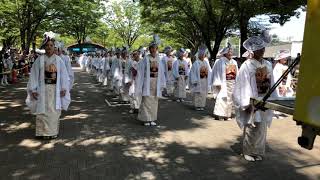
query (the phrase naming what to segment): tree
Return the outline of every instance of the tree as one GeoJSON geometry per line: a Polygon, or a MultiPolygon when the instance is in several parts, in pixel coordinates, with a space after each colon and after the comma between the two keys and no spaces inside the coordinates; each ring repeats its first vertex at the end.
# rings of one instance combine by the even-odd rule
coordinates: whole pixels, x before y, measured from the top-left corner
{"type": "MultiPolygon", "coordinates": [[[[237,10],[238,17],[237,21],[240,32],[241,44],[247,39],[249,34],[249,30],[250,18],[254,17],[257,15],[265,14],[269,15],[271,23],[279,23],[282,25],[289,20],[293,16],[300,16],[299,11],[297,9],[306,5],[307,0],[264,0],[238,0],[233,2],[237,10]]],[[[246,51],[243,46],[241,48],[241,54],[246,51]]]]}
{"type": "Polygon", "coordinates": [[[3,47],[3,50],[6,50],[12,46],[16,41],[19,36],[18,22],[15,20],[15,16],[13,16],[15,13],[14,5],[12,2],[8,1],[3,1],[3,5],[0,6],[0,27],[1,25],[0,34],[0,39],[2,43],[3,47]]]}
{"type": "Polygon", "coordinates": [[[91,33],[94,32],[99,25],[100,19],[103,15],[104,11],[104,6],[100,0],[94,0],[90,1],[82,0],[76,1],[70,0],[65,0],[60,4],[59,9],[59,15],[55,19],[55,23],[51,26],[55,29],[61,34],[67,34],[72,36],[77,39],[77,42],[80,43],[84,42],[85,38],[91,33]]]}
{"type": "Polygon", "coordinates": [[[220,44],[228,29],[232,27],[233,22],[236,18],[236,13],[233,13],[234,9],[231,5],[232,0],[204,0],[200,1],[186,0],[167,0],[159,1],[141,0],[140,2],[144,8],[144,17],[151,23],[157,23],[158,26],[162,26],[164,22],[171,23],[172,28],[182,32],[176,32],[178,37],[187,41],[196,49],[199,44],[204,43],[207,47],[211,56],[211,60],[214,60],[219,50],[220,44]],[[155,17],[151,19],[147,17],[155,17]],[[213,46],[211,42],[215,42],[213,46]]]}
{"type": "Polygon", "coordinates": [[[107,13],[107,15],[104,19],[109,27],[115,31],[118,35],[120,39],[122,39],[123,43],[128,46],[131,47],[137,39],[143,32],[143,29],[141,25],[140,14],[140,9],[139,4],[130,0],[122,0],[124,1],[116,2],[112,2],[110,6],[111,7],[107,13]]]}

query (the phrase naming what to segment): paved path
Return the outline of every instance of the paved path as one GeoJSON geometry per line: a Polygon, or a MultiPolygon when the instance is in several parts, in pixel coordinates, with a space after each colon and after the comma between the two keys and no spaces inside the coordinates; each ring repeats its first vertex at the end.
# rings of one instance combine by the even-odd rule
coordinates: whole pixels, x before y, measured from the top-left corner
{"type": "Polygon", "coordinates": [[[105,90],[94,82],[94,78],[85,73],[76,72],[76,84],[72,93],[72,103],[69,111],[63,114],[60,129],[61,133],[58,139],[50,141],[39,141],[34,139],[34,118],[29,113],[24,104],[26,83],[22,83],[6,88],[0,87],[0,179],[7,180],[13,179],[68,180],[95,180],[150,179],[189,180],[208,179],[215,180],[244,179],[253,180],[286,179],[291,180],[320,179],[320,145],[319,136],[315,143],[315,148],[311,151],[300,148],[295,139],[300,135],[300,130],[289,117],[274,121],[268,132],[268,146],[265,161],[257,163],[248,163],[239,156],[241,149],[241,132],[234,121],[222,122],[216,121],[206,112],[196,112],[187,104],[180,104],[163,100],[160,103],[159,118],[161,126],[157,128],[148,128],[141,126],[135,119],[135,115],[128,115],[129,106],[115,104],[111,96],[106,96],[105,90]],[[106,97],[112,106],[104,102],[106,97]]]}

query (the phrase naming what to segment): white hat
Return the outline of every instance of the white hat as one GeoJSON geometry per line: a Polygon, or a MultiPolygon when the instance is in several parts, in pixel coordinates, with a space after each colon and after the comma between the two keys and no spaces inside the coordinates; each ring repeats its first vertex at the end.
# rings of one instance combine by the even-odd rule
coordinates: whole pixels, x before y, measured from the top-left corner
{"type": "Polygon", "coordinates": [[[281,50],[279,51],[278,51],[277,55],[276,55],[274,60],[277,60],[275,61],[279,60],[284,59],[291,56],[290,53],[290,51],[288,50],[281,50]]]}
{"type": "Polygon", "coordinates": [[[253,36],[247,39],[243,44],[244,48],[247,50],[252,52],[255,51],[265,48],[271,41],[271,37],[269,36],[268,31],[263,31],[261,35],[259,36],[253,36]]]}
{"type": "Polygon", "coordinates": [[[227,53],[231,50],[232,50],[232,46],[228,41],[228,43],[227,47],[226,47],[221,50],[220,49],[219,56],[221,56],[227,53]]]}
{"type": "Polygon", "coordinates": [[[202,55],[206,55],[207,53],[207,49],[205,45],[201,45],[198,49],[197,55],[199,56],[202,55]]]}

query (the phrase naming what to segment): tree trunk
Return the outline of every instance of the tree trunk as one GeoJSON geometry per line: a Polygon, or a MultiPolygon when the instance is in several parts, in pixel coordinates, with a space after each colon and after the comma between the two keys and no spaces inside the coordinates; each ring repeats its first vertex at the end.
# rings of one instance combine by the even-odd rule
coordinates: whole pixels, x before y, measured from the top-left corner
{"type": "Polygon", "coordinates": [[[248,37],[248,30],[249,18],[242,14],[240,17],[239,21],[240,31],[240,56],[239,54],[240,58],[242,54],[246,52],[246,50],[242,45],[244,42],[248,37]]]}
{"type": "Polygon", "coordinates": [[[24,50],[26,46],[25,37],[25,30],[24,29],[20,29],[20,37],[21,45],[21,49],[24,50]]]}
{"type": "Polygon", "coordinates": [[[32,44],[32,48],[34,51],[35,53],[36,49],[36,37],[38,36],[34,35],[32,44]]]}
{"type": "Polygon", "coordinates": [[[214,61],[216,60],[217,55],[219,51],[220,45],[223,39],[224,35],[225,34],[220,35],[222,34],[217,33],[215,37],[215,42],[214,46],[212,50],[212,56],[211,60],[214,61]]]}

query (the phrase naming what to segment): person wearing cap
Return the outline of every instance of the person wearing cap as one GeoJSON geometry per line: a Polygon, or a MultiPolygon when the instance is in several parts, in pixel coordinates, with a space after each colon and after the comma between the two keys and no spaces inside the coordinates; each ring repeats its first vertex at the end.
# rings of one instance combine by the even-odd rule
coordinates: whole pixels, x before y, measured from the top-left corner
{"type": "Polygon", "coordinates": [[[167,46],[166,48],[165,46],[164,53],[166,54],[162,59],[162,63],[164,64],[165,68],[166,83],[165,96],[171,96],[173,95],[174,85],[174,80],[172,68],[173,63],[175,60],[172,53],[173,51],[173,50],[171,46],[167,46]]]}
{"type": "Polygon", "coordinates": [[[211,68],[209,64],[205,60],[207,52],[205,51],[207,51],[206,47],[202,46],[198,49],[197,55],[197,59],[193,64],[190,73],[190,79],[191,91],[193,95],[193,102],[194,106],[197,111],[203,111],[206,105],[206,100],[208,92],[208,86],[209,80],[208,82],[209,73],[211,68]]]}
{"type": "Polygon", "coordinates": [[[27,93],[28,95],[26,101],[27,106],[30,108],[31,112],[36,115],[36,138],[47,139],[57,138],[59,131],[59,119],[61,114],[61,110],[67,110],[71,100],[69,90],[69,78],[67,70],[63,61],[58,55],[54,54],[54,33],[50,32],[45,34],[45,38],[42,45],[45,49],[45,54],[37,58],[32,67],[27,87],[27,93]]]}
{"type": "MultiPolygon", "coordinates": [[[[276,64],[273,70],[274,82],[278,81],[284,72],[288,69],[287,62],[287,58],[290,57],[290,52],[287,50],[280,50],[276,56],[274,60],[276,61],[276,64]]],[[[276,93],[278,97],[288,97],[292,96],[293,92],[293,91],[290,86],[292,78],[290,72],[282,81],[279,85],[276,90],[276,93]]]]}
{"type": "Polygon", "coordinates": [[[141,96],[136,94],[135,92],[137,87],[137,77],[139,72],[138,69],[138,64],[140,60],[140,54],[138,50],[134,50],[132,54],[132,58],[131,60],[130,58],[128,70],[129,68],[128,75],[128,80],[127,84],[129,87],[130,106],[131,109],[130,109],[129,113],[133,114],[134,113],[138,113],[141,102],[141,96]]]}
{"type": "Polygon", "coordinates": [[[141,103],[137,119],[142,122],[146,126],[155,126],[157,125],[156,121],[158,120],[157,116],[158,112],[158,100],[162,95],[162,89],[166,87],[165,71],[165,67],[160,59],[158,52],[158,47],[159,41],[155,38],[155,40],[149,44],[149,48],[150,54],[147,54],[143,60],[139,64],[138,79],[138,83],[136,91],[137,96],[141,95],[142,97],[141,103]]]}
{"type": "Polygon", "coordinates": [[[186,81],[189,73],[188,62],[184,59],[186,52],[183,48],[180,48],[177,53],[178,58],[173,64],[173,76],[175,80],[175,84],[174,95],[177,100],[177,102],[183,102],[186,97],[186,81]]]}
{"type": "Polygon", "coordinates": [[[219,53],[220,58],[214,64],[212,71],[212,78],[211,83],[215,92],[217,93],[213,114],[220,120],[230,120],[232,115],[234,112],[233,102],[232,97],[235,81],[238,71],[238,66],[236,61],[233,58],[232,60],[233,50],[230,43],[228,46],[222,49],[219,53]]]}
{"type": "Polygon", "coordinates": [[[246,60],[241,66],[237,75],[233,95],[234,102],[236,109],[236,119],[239,126],[243,131],[244,138],[243,139],[243,152],[244,158],[248,161],[257,161],[262,160],[265,153],[265,151],[267,128],[271,123],[273,115],[273,111],[269,110],[262,111],[254,108],[250,102],[250,98],[262,98],[272,86],[274,82],[271,63],[268,61],[263,59],[265,48],[271,40],[270,36],[265,32],[261,35],[251,37],[244,42],[243,45],[247,50],[253,53],[251,58],[246,60]]]}

